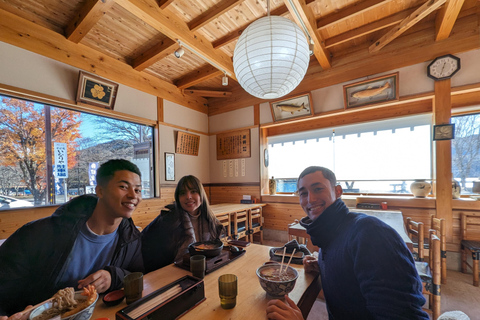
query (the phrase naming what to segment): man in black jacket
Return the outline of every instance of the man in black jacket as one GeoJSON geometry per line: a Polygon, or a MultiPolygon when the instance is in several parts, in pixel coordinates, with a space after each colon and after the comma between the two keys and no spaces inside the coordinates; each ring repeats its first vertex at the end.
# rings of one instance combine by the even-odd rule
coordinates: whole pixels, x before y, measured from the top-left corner
{"type": "Polygon", "coordinates": [[[28,223],[11,235],[0,248],[0,315],[10,315],[23,309],[27,306],[36,304],[52,296],[60,289],[70,286],[78,290],[90,284],[94,285],[99,293],[118,289],[123,286],[123,277],[130,272],[139,271],[143,272],[140,235],[131,218],[132,214],[141,200],[141,173],[136,165],[126,160],[116,159],[104,163],[97,172],[96,196],[86,195],[78,197],[59,207],[52,216],[28,223]]]}

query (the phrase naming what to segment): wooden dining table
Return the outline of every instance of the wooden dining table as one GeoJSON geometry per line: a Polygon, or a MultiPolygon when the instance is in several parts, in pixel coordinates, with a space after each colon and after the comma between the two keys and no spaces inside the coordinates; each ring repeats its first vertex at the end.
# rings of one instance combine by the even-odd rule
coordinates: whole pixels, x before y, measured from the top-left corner
{"type": "MultiPolygon", "coordinates": [[[[257,268],[270,260],[269,251],[271,247],[254,244],[245,247],[246,253],[227,264],[207,274],[204,279],[205,291],[205,300],[183,315],[181,319],[206,319],[210,320],[239,319],[253,320],[258,319],[266,319],[266,310],[267,302],[272,299],[262,288],[256,274],[257,268]],[[235,274],[238,278],[238,293],[236,306],[232,309],[226,310],[221,308],[218,287],[218,277],[224,274],[235,274]]],[[[288,296],[299,305],[303,312],[308,312],[320,289],[316,275],[304,272],[303,265],[291,264],[299,273],[294,289],[288,296]]],[[[191,272],[172,264],[144,275],[144,284],[143,297],[187,275],[191,275],[191,272]]],[[[125,299],[120,305],[108,307],[104,304],[100,296],[91,319],[106,318],[114,320],[116,312],[126,307],[125,299]]]]}
{"type": "Polygon", "coordinates": [[[210,205],[210,207],[212,211],[215,215],[220,215],[228,213],[233,214],[237,212],[259,208],[260,208],[266,205],[267,204],[261,203],[245,204],[225,203],[221,203],[223,204],[218,204],[210,205]]]}

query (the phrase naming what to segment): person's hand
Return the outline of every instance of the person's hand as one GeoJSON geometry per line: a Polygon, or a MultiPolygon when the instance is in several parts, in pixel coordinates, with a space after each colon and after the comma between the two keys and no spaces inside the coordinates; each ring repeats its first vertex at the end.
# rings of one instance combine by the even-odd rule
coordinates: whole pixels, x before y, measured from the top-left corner
{"type": "Polygon", "coordinates": [[[109,289],[111,284],[111,276],[109,272],[105,270],[100,270],[96,272],[92,274],[91,274],[84,279],[78,281],[79,284],[78,287],[80,289],[89,285],[90,284],[94,285],[98,293],[102,293],[109,289]]]}
{"type": "MultiPolygon", "coordinates": [[[[19,312],[14,314],[9,317],[7,316],[0,316],[0,320],[25,320],[29,318],[30,312],[19,312]]],[[[25,308],[25,310],[32,308],[32,305],[30,305],[25,308]]]]}
{"type": "Polygon", "coordinates": [[[303,262],[305,272],[312,273],[319,273],[319,267],[317,258],[312,255],[309,255],[304,257],[303,262]]]}
{"type": "Polygon", "coordinates": [[[296,305],[294,301],[290,299],[286,294],[285,297],[285,302],[277,299],[271,300],[267,303],[266,313],[268,319],[281,320],[303,320],[302,314],[300,310],[296,305]]]}

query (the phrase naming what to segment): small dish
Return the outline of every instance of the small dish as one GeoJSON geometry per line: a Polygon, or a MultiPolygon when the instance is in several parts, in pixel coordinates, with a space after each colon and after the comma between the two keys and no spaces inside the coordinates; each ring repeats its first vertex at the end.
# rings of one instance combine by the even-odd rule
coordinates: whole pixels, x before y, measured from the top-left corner
{"type": "Polygon", "coordinates": [[[108,306],[113,306],[117,305],[122,302],[125,297],[124,291],[122,290],[116,290],[104,295],[103,300],[104,304],[108,306]]]}

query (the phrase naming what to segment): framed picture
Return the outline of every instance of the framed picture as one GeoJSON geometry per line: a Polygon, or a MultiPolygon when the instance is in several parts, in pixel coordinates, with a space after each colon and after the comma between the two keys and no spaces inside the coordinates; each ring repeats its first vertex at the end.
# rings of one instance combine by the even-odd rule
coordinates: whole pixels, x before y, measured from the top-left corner
{"type": "Polygon", "coordinates": [[[168,181],[175,181],[175,155],[176,154],[172,153],[165,152],[165,180],[168,181]]]}
{"type": "Polygon", "coordinates": [[[398,72],[391,74],[354,83],[343,86],[344,96],[344,101],[345,109],[369,105],[380,103],[392,100],[399,100],[398,72]]]}
{"type": "Polygon", "coordinates": [[[113,110],[117,94],[118,88],[118,84],[101,78],[95,75],[90,74],[80,71],[79,78],[76,101],[108,109],[113,110]]]}
{"type": "Polygon", "coordinates": [[[274,122],[287,120],[299,118],[308,117],[313,115],[313,109],[311,95],[310,93],[306,93],[301,95],[281,100],[278,100],[270,103],[272,115],[274,122]]]}
{"type": "Polygon", "coordinates": [[[454,124],[444,124],[440,125],[434,125],[433,130],[433,140],[449,140],[454,139],[455,128],[454,124]]]}

